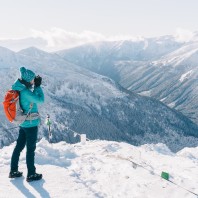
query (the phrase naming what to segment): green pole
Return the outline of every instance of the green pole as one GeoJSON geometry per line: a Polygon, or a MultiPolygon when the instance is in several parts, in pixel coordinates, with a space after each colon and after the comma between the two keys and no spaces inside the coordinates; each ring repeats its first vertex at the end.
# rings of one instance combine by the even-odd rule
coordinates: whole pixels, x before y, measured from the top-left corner
{"type": "Polygon", "coordinates": [[[52,138],[51,125],[50,115],[48,113],[47,116],[46,123],[48,127],[48,133],[49,143],[51,143],[52,138]]]}

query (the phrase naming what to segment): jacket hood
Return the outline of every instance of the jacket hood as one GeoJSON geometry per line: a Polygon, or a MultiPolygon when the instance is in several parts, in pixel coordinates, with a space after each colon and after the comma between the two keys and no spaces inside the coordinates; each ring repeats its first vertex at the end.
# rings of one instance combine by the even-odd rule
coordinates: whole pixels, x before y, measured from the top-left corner
{"type": "Polygon", "coordinates": [[[17,79],[13,85],[12,86],[12,90],[22,91],[22,90],[26,89],[26,86],[23,84],[17,79]]]}

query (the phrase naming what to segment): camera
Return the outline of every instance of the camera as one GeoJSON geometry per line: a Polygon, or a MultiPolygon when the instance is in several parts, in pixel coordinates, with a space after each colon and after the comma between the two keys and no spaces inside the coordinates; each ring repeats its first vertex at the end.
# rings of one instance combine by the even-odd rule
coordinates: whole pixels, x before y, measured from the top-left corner
{"type": "Polygon", "coordinates": [[[34,79],[34,83],[36,87],[40,86],[42,81],[42,76],[41,78],[38,74],[34,79]]]}
{"type": "Polygon", "coordinates": [[[40,78],[41,78],[38,74],[34,79],[34,81],[40,78]]]}

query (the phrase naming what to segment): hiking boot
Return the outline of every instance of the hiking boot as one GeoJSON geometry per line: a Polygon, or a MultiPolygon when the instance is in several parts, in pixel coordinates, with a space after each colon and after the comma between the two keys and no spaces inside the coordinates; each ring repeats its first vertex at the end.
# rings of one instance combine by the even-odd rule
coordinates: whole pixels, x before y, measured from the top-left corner
{"type": "Polygon", "coordinates": [[[26,180],[28,182],[30,182],[42,179],[42,174],[38,174],[36,173],[34,174],[33,174],[27,177],[26,180]]]}
{"type": "Polygon", "coordinates": [[[21,177],[23,174],[23,172],[15,171],[11,171],[9,174],[9,178],[14,178],[21,177]]]}

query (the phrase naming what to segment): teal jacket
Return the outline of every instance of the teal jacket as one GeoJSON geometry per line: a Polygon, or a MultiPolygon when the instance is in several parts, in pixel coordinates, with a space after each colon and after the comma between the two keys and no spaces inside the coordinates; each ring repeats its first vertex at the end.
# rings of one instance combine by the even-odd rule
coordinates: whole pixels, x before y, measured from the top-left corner
{"type": "MultiPolygon", "coordinates": [[[[33,91],[29,89],[23,84],[18,80],[16,80],[16,82],[12,85],[12,89],[15,90],[20,91],[20,103],[21,107],[23,110],[25,114],[27,114],[30,108],[31,102],[33,105],[31,111],[31,113],[38,113],[37,103],[38,104],[40,104],[44,102],[44,95],[41,87],[35,87],[33,91]]],[[[40,118],[39,118],[35,120],[27,120],[23,122],[20,126],[23,127],[27,128],[37,126],[40,124],[40,118]]]]}

